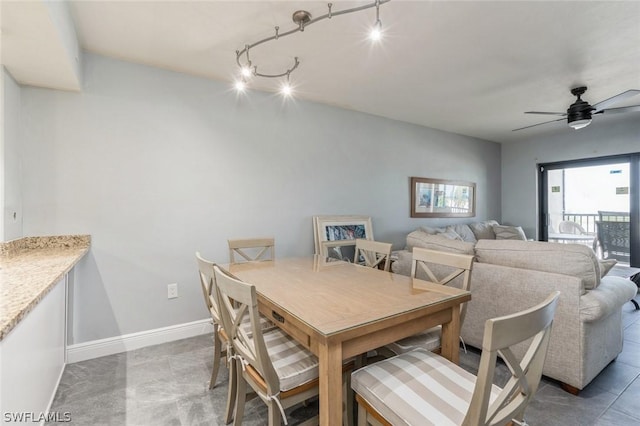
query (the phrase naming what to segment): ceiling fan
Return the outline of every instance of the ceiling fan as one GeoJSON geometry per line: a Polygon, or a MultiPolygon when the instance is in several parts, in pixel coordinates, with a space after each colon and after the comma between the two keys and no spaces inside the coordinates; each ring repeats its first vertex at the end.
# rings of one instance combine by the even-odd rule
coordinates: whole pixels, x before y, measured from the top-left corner
{"type": "Polygon", "coordinates": [[[636,95],[640,94],[640,90],[631,89],[600,102],[592,106],[587,102],[580,98],[587,90],[586,86],[571,88],[571,93],[577,97],[576,101],[569,107],[565,113],[555,112],[527,111],[525,114],[555,115],[562,116],[561,118],[532,125],[512,130],[517,131],[545,124],[564,120],[566,119],[569,126],[574,129],[580,129],[589,125],[592,119],[592,115],[599,114],[623,113],[636,111],[640,113],[640,105],[615,108],[607,108],[610,106],[636,95]]]}

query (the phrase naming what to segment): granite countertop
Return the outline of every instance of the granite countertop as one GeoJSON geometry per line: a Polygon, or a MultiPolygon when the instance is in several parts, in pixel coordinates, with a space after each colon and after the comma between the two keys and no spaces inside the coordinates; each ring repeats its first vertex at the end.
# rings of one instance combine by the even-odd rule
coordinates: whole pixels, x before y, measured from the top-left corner
{"type": "Polygon", "coordinates": [[[89,235],[73,235],[71,236],[27,237],[0,244],[0,341],[38,304],[53,287],[89,250],[91,239],[89,235]]]}

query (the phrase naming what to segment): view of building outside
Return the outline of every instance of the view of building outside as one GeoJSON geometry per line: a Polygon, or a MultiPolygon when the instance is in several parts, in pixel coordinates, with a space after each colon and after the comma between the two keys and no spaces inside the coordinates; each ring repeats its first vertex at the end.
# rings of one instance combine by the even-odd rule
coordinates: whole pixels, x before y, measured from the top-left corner
{"type": "Polygon", "coordinates": [[[629,212],[630,201],[629,194],[629,163],[619,164],[564,169],[565,177],[565,213],[596,214],[601,211],[629,212]]]}
{"type": "Polygon", "coordinates": [[[588,232],[592,234],[596,233],[596,220],[599,220],[598,211],[621,212],[630,212],[629,184],[630,174],[629,163],[550,170],[548,174],[548,195],[549,233],[557,233],[559,224],[563,221],[572,221],[578,223],[588,232]]]}

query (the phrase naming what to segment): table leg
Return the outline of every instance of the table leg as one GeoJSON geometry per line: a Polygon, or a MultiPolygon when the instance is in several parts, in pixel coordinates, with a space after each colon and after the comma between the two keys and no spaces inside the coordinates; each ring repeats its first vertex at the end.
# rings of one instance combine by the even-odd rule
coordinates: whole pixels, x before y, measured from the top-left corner
{"type": "Polygon", "coordinates": [[[336,343],[323,343],[319,344],[319,390],[320,410],[319,414],[321,426],[338,426],[342,425],[342,352],[341,342],[336,343]]]}
{"type": "Polygon", "coordinates": [[[451,308],[452,310],[451,316],[452,320],[448,323],[444,323],[442,326],[441,339],[441,355],[444,357],[457,364],[459,363],[459,348],[460,326],[460,306],[458,305],[451,308]]]}

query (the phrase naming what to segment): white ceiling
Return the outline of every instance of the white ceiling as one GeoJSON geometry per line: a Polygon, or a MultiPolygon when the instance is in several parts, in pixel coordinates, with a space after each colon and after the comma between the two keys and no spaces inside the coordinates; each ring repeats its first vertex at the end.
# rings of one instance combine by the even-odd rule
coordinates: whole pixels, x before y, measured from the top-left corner
{"type": "MultiPolygon", "coordinates": [[[[394,0],[379,7],[386,38],[376,45],[366,39],[367,30],[375,20],[374,8],[313,24],[304,31],[254,48],[251,52],[252,61],[263,72],[279,72],[292,64],[294,55],[300,57],[301,66],[290,75],[300,98],[489,140],[507,142],[570,130],[563,121],[516,132],[510,130],[549,120],[549,116],[525,115],[523,111],[565,111],[575,99],[568,90],[581,84],[590,87],[583,99],[593,104],[629,89],[640,89],[640,2],[576,1],[412,1],[394,0]]],[[[69,1],[80,45],[87,51],[232,83],[237,74],[234,51],[274,33],[274,26],[280,26],[280,33],[295,27],[290,17],[295,10],[304,9],[317,16],[327,13],[327,1],[131,1],[69,1]]],[[[53,39],[41,15],[29,10],[28,3],[2,1],[5,12],[2,17],[3,61],[16,80],[22,83],[55,88],[61,72],[55,66],[56,46],[46,45],[53,39]],[[30,39],[38,38],[39,48],[13,48],[23,32],[30,39]],[[46,69],[37,83],[30,74],[39,57],[46,69]]],[[[602,121],[640,119],[640,112],[595,117],[591,127],[602,121]]],[[[277,91],[278,81],[254,79],[250,84],[259,90],[277,91]]],[[[334,11],[371,2],[332,1],[334,11]]],[[[640,95],[616,106],[640,105],[640,95]]]]}

